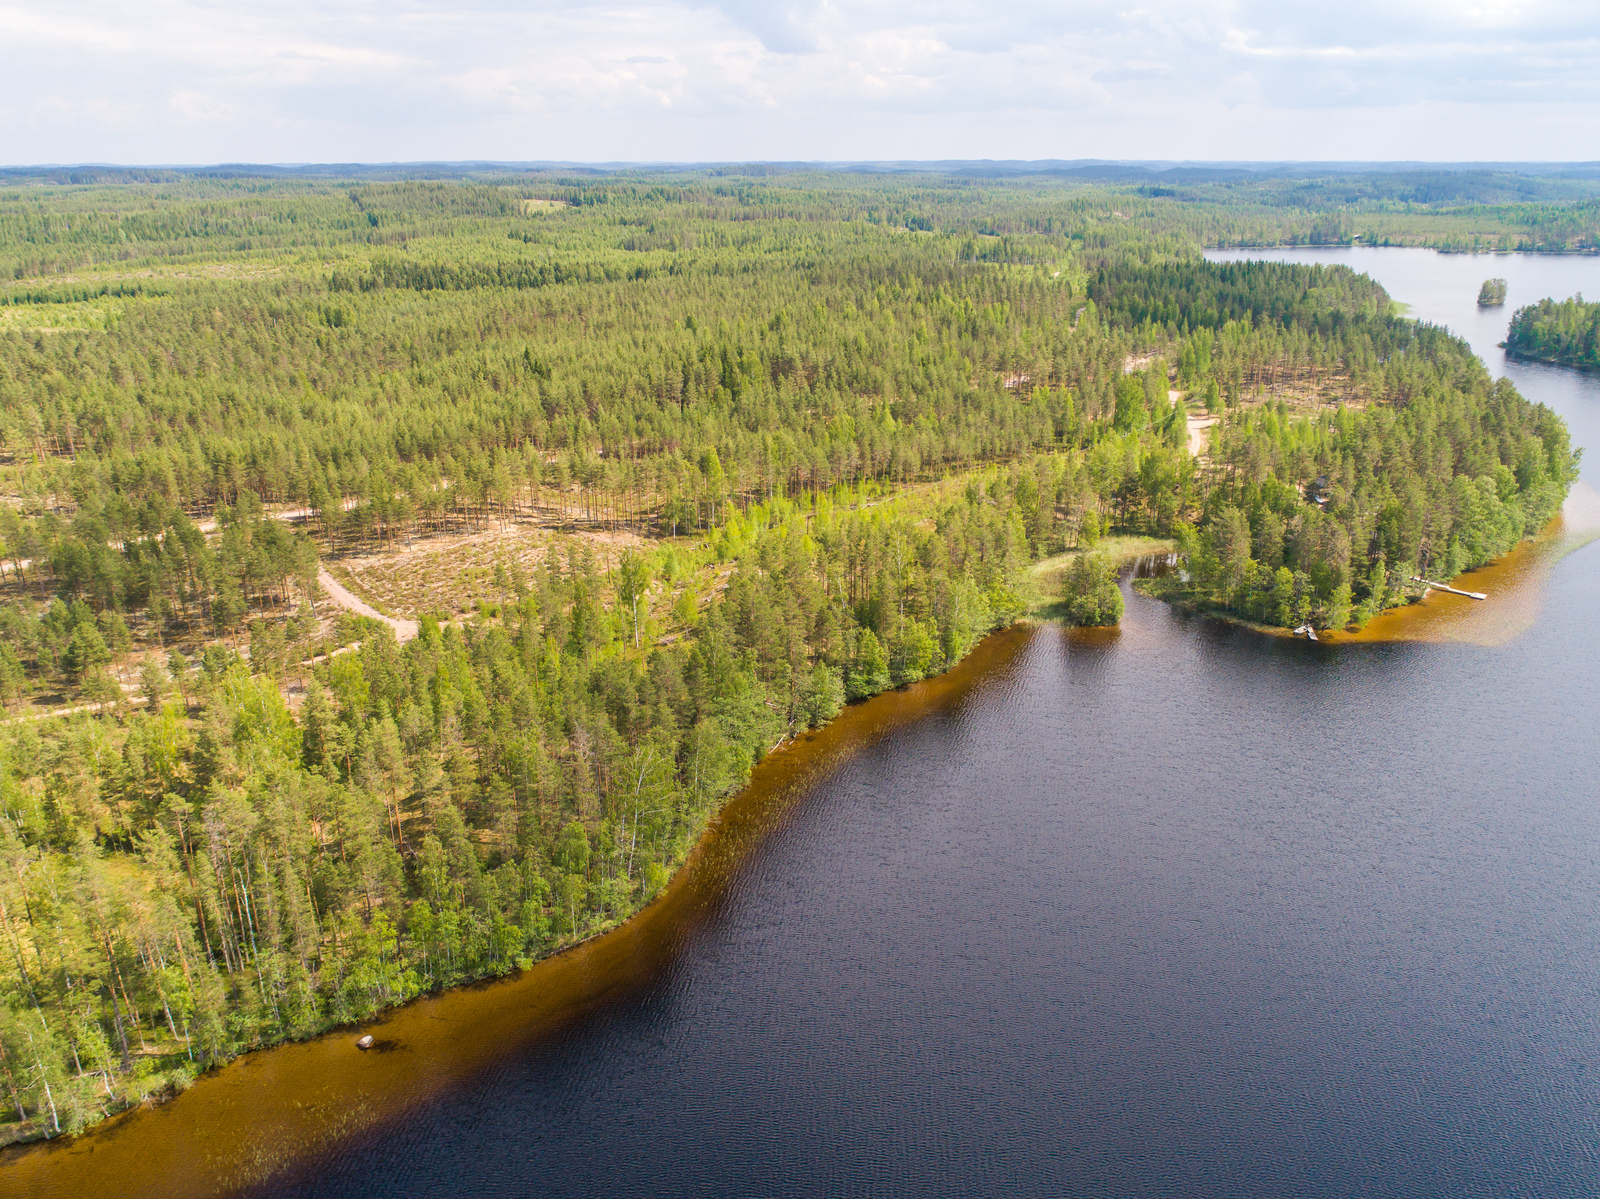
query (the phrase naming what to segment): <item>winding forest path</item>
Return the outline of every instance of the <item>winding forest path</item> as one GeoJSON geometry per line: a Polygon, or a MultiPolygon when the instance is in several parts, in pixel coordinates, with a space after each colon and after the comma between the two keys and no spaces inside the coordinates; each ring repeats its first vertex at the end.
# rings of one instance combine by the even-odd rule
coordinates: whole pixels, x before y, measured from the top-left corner
{"type": "Polygon", "coordinates": [[[1205,454],[1209,446],[1210,429],[1219,423],[1222,417],[1208,414],[1201,416],[1189,415],[1186,421],[1189,450],[1192,456],[1199,458],[1205,454]]]}
{"type": "Polygon", "coordinates": [[[325,566],[319,566],[318,583],[334,604],[341,608],[359,615],[384,622],[393,629],[399,642],[403,644],[417,637],[420,627],[418,621],[384,615],[363,601],[331,575],[325,566]]]}

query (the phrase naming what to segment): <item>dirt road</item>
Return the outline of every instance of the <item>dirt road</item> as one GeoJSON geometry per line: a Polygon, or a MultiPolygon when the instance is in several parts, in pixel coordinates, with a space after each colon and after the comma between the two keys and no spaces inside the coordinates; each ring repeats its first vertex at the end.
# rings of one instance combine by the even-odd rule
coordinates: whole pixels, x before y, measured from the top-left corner
{"type": "Polygon", "coordinates": [[[1221,421],[1220,416],[1214,415],[1197,416],[1191,415],[1186,420],[1189,448],[1192,455],[1196,457],[1202,456],[1208,448],[1210,429],[1221,421]]]}
{"type": "Polygon", "coordinates": [[[331,601],[337,606],[353,613],[382,621],[393,629],[399,642],[404,644],[418,635],[419,625],[418,621],[387,616],[377,611],[356,596],[329,573],[325,567],[319,567],[318,582],[331,601]]]}

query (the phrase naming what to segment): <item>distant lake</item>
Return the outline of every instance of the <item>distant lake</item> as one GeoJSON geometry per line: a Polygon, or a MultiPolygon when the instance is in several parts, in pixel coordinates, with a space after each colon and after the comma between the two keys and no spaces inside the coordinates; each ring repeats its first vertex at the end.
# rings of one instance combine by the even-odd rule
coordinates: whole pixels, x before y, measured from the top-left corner
{"type": "MultiPolygon", "coordinates": [[[[343,1036],[248,1057],[172,1103],[62,1147],[26,1152],[0,1166],[0,1191],[36,1196],[208,1194],[237,1187],[262,1196],[1107,1196],[1594,1195],[1600,1180],[1600,547],[1508,565],[1480,619],[1507,622],[1499,638],[1325,646],[1271,638],[1192,618],[1130,592],[1125,626],[1111,635],[1022,628],[992,639],[955,675],[851,709],[837,727],[768,761],[673,892],[618,935],[512,980],[427,1001],[372,1029],[386,1052],[361,1056],[343,1036]]],[[[1417,317],[1450,325],[1530,397],[1555,407],[1590,451],[1584,481],[1600,483],[1600,380],[1506,361],[1495,346],[1514,307],[1545,295],[1600,294],[1600,258],[1444,256],[1421,250],[1277,251],[1278,260],[1343,262],[1374,275],[1417,317]],[[1507,307],[1480,313],[1474,297],[1488,275],[1510,280],[1507,307]]]]}
{"type": "Polygon", "coordinates": [[[1508,376],[1526,397],[1547,404],[1567,420],[1576,445],[1592,447],[1583,466],[1585,481],[1600,488],[1600,378],[1574,370],[1509,360],[1499,345],[1505,340],[1510,319],[1516,309],[1549,297],[1563,300],[1581,292],[1592,298],[1600,296],[1600,255],[1442,254],[1426,249],[1362,247],[1318,247],[1299,249],[1212,251],[1205,256],[1214,262],[1265,259],[1282,262],[1339,264],[1374,277],[1388,289],[1393,299],[1408,306],[1407,316],[1445,326],[1468,341],[1496,377],[1508,376]],[[1481,283],[1488,278],[1506,278],[1509,290],[1504,306],[1479,309],[1476,300],[1481,283]]]}

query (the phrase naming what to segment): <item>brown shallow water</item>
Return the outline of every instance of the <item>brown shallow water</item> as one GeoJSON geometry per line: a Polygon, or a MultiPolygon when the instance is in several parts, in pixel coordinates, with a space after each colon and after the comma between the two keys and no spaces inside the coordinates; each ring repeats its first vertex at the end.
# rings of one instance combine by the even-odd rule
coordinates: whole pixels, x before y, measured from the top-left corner
{"type": "Polygon", "coordinates": [[[977,681],[1001,668],[1027,644],[1029,631],[1021,626],[985,639],[960,665],[945,674],[847,708],[829,725],[768,756],[754,771],[750,783],[722,809],[685,865],[654,902],[619,927],[507,978],[465,986],[420,999],[354,1028],[245,1055],[205,1077],[170,1103],[130,1111],[75,1139],[17,1147],[0,1153],[0,1193],[39,1198],[101,1196],[201,1199],[257,1185],[327,1150],[331,1145],[393,1120],[439,1092],[467,1081],[518,1045],[537,1043],[605,1002],[647,988],[669,965],[682,939],[715,912],[734,873],[752,849],[784,821],[794,798],[837,765],[889,732],[959,702],[977,681]],[[364,1054],[352,1044],[363,1033],[373,1034],[375,1047],[364,1054]]]}
{"type": "Polygon", "coordinates": [[[1462,642],[1486,646],[1502,645],[1533,626],[1540,616],[1551,571],[1565,556],[1593,540],[1600,529],[1600,494],[1585,483],[1576,484],[1562,513],[1536,538],[1524,541],[1502,558],[1446,582],[1458,589],[1486,594],[1486,601],[1430,590],[1422,601],[1379,614],[1359,632],[1329,631],[1318,635],[1329,644],[1392,642],[1462,642]]]}

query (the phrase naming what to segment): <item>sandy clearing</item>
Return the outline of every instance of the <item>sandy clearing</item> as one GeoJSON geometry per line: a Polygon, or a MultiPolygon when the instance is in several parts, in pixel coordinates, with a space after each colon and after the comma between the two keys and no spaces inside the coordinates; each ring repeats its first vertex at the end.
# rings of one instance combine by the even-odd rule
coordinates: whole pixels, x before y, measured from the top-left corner
{"type": "Polygon", "coordinates": [[[1220,422],[1221,416],[1208,414],[1201,416],[1188,416],[1186,423],[1189,449],[1192,456],[1199,457],[1203,455],[1209,445],[1209,430],[1220,422]]]}
{"type": "Polygon", "coordinates": [[[319,567],[318,582],[331,601],[342,609],[386,623],[393,629],[399,642],[403,644],[416,637],[420,627],[417,621],[387,616],[379,612],[357,597],[329,573],[325,567],[319,567]]]}

